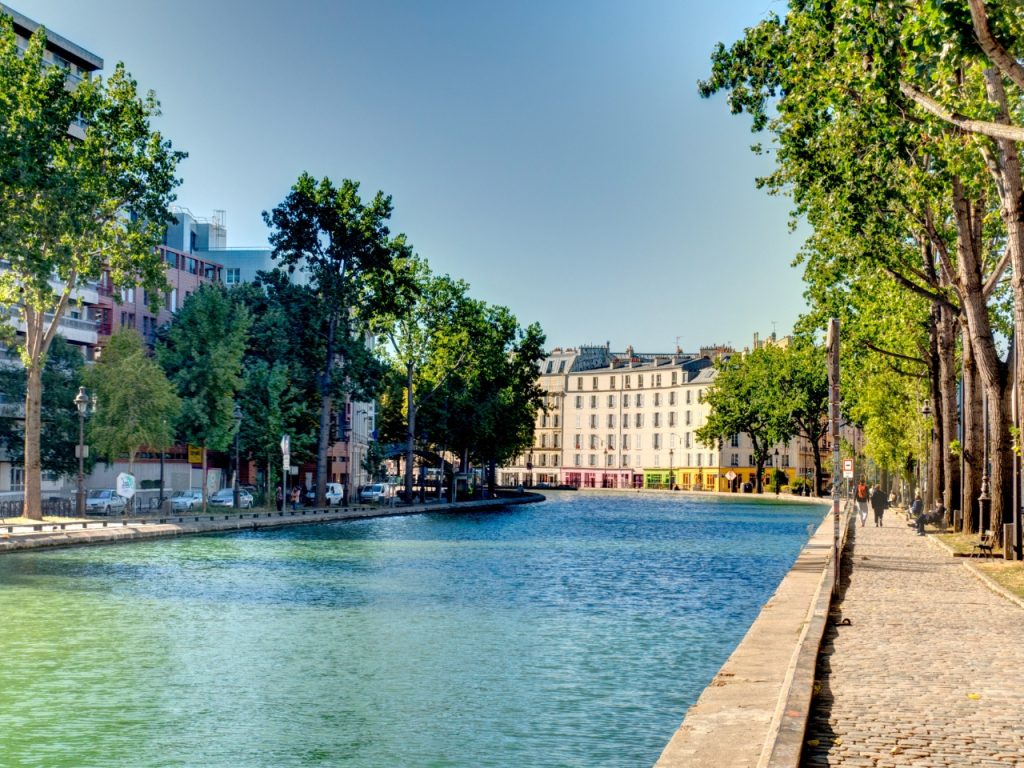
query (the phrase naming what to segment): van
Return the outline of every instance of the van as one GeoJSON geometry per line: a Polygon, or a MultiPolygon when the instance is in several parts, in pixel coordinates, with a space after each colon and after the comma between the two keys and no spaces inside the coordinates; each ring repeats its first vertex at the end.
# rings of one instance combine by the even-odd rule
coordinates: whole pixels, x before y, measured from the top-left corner
{"type": "Polygon", "coordinates": [[[359,496],[360,502],[365,503],[379,502],[385,499],[389,494],[387,485],[382,483],[368,485],[361,489],[359,496]]]}
{"type": "Polygon", "coordinates": [[[344,488],[343,484],[330,482],[326,484],[325,500],[328,506],[339,506],[343,503],[344,495],[344,488]]]}

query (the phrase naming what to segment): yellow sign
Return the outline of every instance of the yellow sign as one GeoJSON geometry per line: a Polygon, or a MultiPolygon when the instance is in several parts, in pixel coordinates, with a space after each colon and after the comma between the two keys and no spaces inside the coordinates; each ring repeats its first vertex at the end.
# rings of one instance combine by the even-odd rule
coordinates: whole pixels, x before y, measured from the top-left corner
{"type": "Polygon", "coordinates": [[[201,446],[188,445],[188,462],[191,464],[202,464],[203,460],[202,454],[203,450],[201,446]]]}

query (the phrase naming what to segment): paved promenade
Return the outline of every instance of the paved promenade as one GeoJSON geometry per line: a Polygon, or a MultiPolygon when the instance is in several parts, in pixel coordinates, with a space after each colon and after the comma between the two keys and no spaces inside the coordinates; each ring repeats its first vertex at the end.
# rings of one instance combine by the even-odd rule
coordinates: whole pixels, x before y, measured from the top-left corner
{"type": "Polygon", "coordinates": [[[989,590],[962,562],[906,526],[902,511],[889,511],[883,528],[857,526],[851,555],[853,567],[837,610],[851,625],[827,628],[816,675],[821,688],[812,707],[802,765],[811,766],[1024,766],[1024,609],[989,590]]]}

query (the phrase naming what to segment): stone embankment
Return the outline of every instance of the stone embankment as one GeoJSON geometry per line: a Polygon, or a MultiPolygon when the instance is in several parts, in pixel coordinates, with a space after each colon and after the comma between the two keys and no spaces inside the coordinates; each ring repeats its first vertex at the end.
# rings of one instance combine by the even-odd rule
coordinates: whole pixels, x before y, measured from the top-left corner
{"type": "Polygon", "coordinates": [[[544,497],[535,493],[493,499],[462,502],[456,504],[432,503],[404,506],[358,506],[277,511],[214,511],[201,514],[168,515],[83,522],[45,523],[13,525],[0,523],[0,553],[47,547],[113,543],[194,534],[266,529],[327,522],[430,513],[459,513],[496,510],[512,505],[543,501],[544,497]]]}

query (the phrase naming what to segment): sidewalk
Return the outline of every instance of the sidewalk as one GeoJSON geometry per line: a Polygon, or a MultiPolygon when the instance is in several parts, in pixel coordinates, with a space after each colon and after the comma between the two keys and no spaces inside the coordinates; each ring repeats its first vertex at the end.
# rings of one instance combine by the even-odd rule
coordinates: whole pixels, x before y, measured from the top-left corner
{"type": "Polygon", "coordinates": [[[811,708],[802,766],[1024,766],[1024,609],[989,590],[957,559],[907,526],[902,512],[891,510],[882,528],[857,526],[851,552],[852,571],[844,578],[845,591],[835,611],[851,624],[828,627],[819,657],[816,679],[821,689],[811,708]]]}

